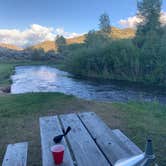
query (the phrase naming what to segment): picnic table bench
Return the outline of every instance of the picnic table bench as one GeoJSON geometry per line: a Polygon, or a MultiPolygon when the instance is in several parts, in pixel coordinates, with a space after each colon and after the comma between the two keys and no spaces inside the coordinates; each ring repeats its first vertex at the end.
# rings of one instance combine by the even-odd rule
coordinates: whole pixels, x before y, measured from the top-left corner
{"type": "Polygon", "coordinates": [[[28,143],[26,142],[20,142],[22,143],[9,144],[7,147],[7,149],[5,154],[4,159],[2,163],[2,166],[26,166],[27,164],[27,159],[28,143]]]}
{"type": "Polygon", "coordinates": [[[40,120],[41,147],[42,145],[42,166],[54,166],[53,158],[50,149],[51,146],[54,145],[53,138],[57,135],[62,134],[64,129],[65,129],[69,126],[72,128],[69,134],[63,139],[61,143],[65,146],[65,150],[64,161],[62,165],[63,166],[106,166],[114,165],[117,160],[121,159],[131,157],[135,155],[141,154],[142,152],[137,146],[118,129],[112,130],[93,112],[86,112],[82,113],[75,113],[57,116],[45,117],[41,117],[40,120]]]}

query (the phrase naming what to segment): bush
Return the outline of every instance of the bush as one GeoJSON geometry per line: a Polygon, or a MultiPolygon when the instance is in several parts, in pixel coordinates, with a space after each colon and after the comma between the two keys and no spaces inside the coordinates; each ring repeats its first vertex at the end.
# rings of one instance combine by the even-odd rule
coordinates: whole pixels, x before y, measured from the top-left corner
{"type": "Polygon", "coordinates": [[[148,83],[165,86],[166,80],[166,55],[165,57],[166,49],[164,43],[165,43],[166,31],[161,39],[153,32],[149,32],[149,37],[148,35],[141,49],[136,45],[134,40],[130,39],[113,40],[109,38],[103,34],[99,32],[92,31],[86,36],[85,43],[79,44],[66,45],[63,50],[63,53],[65,61],[64,62],[67,70],[77,75],[92,77],[97,77],[109,79],[123,80],[143,82],[143,83],[150,84],[148,83]]]}
{"type": "Polygon", "coordinates": [[[106,43],[97,47],[86,47],[86,45],[78,45],[76,46],[81,46],[71,50],[70,48],[70,52],[68,55],[65,60],[67,68],[69,71],[75,74],[93,76],[97,76],[114,78],[119,79],[132,79],[130,78],[131,76],[134,81],[135,77],[139,74],[139,56],[138,51],[135,46],[134,46],[130,40],[121,40],[117,41],[114,41],[106,43]]]}
{"type": "Polygon", "coordinates": [[[31,50],[31,60],[38,61],[42,60],[46,60],[47,58],[45,55],[44,49],[40,48],[38,49],[31,50]]]}

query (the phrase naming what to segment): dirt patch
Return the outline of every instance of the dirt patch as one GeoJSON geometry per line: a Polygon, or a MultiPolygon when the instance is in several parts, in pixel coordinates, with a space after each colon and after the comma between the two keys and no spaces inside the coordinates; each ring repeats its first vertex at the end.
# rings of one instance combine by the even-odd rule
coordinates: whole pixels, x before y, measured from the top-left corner
{"type": "Polygon", "coordinates": [[[11,87],[9,86],[5,87],[0,87],[0,95],[2,95],[7,94],[11,92],[11,87]]]}

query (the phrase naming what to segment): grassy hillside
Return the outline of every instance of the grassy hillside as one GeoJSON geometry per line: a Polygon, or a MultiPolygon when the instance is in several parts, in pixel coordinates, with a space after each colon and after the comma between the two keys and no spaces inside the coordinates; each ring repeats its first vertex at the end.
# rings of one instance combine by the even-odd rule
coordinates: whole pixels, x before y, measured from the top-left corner
{"type": "MultiPolygon", "coordinates": [[[[36,45],[32,46],[33,49],[43,48],[46,52],[52,50],[56,50],[57,48],[57,46],[56,46],[54,41],[45,41],[43,42],[42,42],[36,45]]],[[[84,41],[85,37],[84,36],[80,36],[78,37],[66,39],[67,40],[67,44],[78,43],[82,43],[84,41]]]]}
{"type": "Polygon", "coordinates": [[[117,39],[122,39],[133,38],[135,35],[135,30],[130,28],[121,29],[114,27],[112,27],[112,29],[111,34],[112,38],[117,39]]]}
{"type": "Polygon", "coordinates": [[[10,44],[0,43],[0,47],[2,47],[10,49],[20,51],[18,50],[23,50],[23,49],[17,46],[10,44]]]}
{"type": "Polygon", "coordinates": [[[85,38],[84,34],[83,36],[75,37],[76,38],[71,38],[67,39],[67,44],[79,43],[83,43],[85,39],[85,38]]]}
{"type": "MultiPolygon", "coordinates": [[[[114,27],[112,27],[112,30],[110,36],[111,36],[115,39],[120,39],[133,38],[135,35],[135,31],[132,29],[131,28],[121,29],[114,27]]],[[[43,42],[33,46],[32,48],[42,48],[46,51],[52,50],[56,50],[57,48],[54,42],[55,41],[46,41],[44,42],[43,42]]],[[[67,39],[67,44],[79,43],[83,43],[85,39],[85,35],[77,37],[74,38],[71,38],[67,39]]]]}
{"type": "Polygon", "coordinates": [[[43,42],[42,42],[31,47],[32,49],[36,49],[43,48],[47,53],[47,51],[56,50],[57,48],[57,47],[54,42],[55,41],[45,41],[43,42]]]}
{"type": "MultiPolygon", "coordinates": [[[[121,29],[114,27],[112,27],[112,30],[110,36],[111,36],[115,39],[119,39],[132,38],[135,36],[135,31],[132,29],[131,28],[121,29]]],[[[40,43],[39,43],[31,47],[32,48],[34,49],[43,48],[46,52],[52,50],[56,50],[57,48],[57,47],[54,42],[55,41],[45,41],[40,43]]],[[[83,34],[82,36],[74,37],[76,38],[71,38],[67,39],[67,44],[79,43],[83,43],[85,39],[85,37],[83,34]]],[[[0,47],[2,47],[15,50],[23,50],[23,49],[17,46],[10,44],[8,44],[0,43],[0,47]]]]}

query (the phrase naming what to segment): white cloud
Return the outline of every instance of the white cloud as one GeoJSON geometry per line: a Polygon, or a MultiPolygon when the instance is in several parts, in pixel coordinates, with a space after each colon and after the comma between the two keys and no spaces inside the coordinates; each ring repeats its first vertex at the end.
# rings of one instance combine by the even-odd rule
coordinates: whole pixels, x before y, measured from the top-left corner
{"type": "Polygon", "coordinates": [[[55,33],[59,35],[62,35],[66,38],[71,38],[79,36],[85,34],[85,33],[80,34],[73,32],[72,33],[64,31],[64,29],[62,28],[57,28],[56,30],[55,28],[55,33]]]}
{"type": "Polygon", "coordinates": [[[161,13],[160,20],[161,24],[162,22],[162,25],[166,25],[166,12],[162,11],[161,13]]]}
{"type": "Polygon", "coordinates": [[[129,17],[126,19],[122,19],[119,21],[120,25],[122,25],[124,27],[135,28],[137,24],[141,22],[142,20],[136,16],[132,16],[134,17],[129,17]]]}
{"type": "MultiPolygon", "coordinates": [[[[137,24],[141,22],[143,20],[141,19],[137,16],[132,16],[134,17],[129,17],[126,19],[121,19],[119,22],[120,25],[124,27],[135,28],[136,28],[137,24]]],[[[166,25],[166,12],[161,11],[163,12],[161,12],[160,21],[162,25],[166,25]]]]}
{"type": "Polygon", "coordinates": [[[55,29],[51,27],[47,27],[36,24],[32,24],[29,28],[26,29],[21,31],[22,30],[16,29],[0,29],[0,43],[12,44],[23,47],[32,45],[43,41],[50,40],[54,40],[57,34],[62,35],[67,38],[70,38],[75,37],[81,35],[81,34],[66,32],[63,28],[59,28],[55,29]]]}

